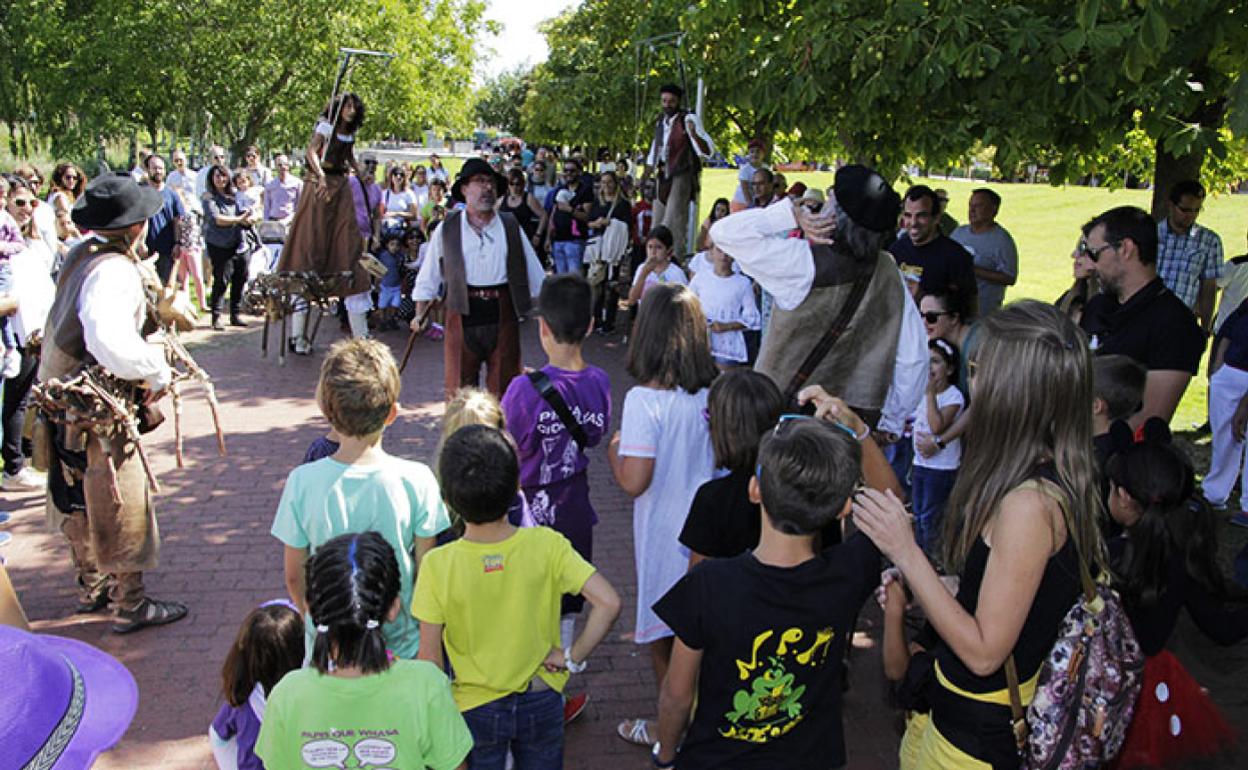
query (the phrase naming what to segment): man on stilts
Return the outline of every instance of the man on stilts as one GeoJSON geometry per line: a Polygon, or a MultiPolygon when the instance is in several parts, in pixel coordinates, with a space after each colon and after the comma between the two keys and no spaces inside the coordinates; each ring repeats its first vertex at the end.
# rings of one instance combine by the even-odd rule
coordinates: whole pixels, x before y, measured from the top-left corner
{"type": "Polygon", "coordinates": [[[465,163],[452,187],[453,199],[465,202],[465,209],[450,212],[431,239],[429,250],[411,293],[416,305],[416,316],[411,325],[414,333],[422,332],[428,321],[428,307],[438,296],[438,287],[444,283],[446,317],[444,342],[445,388],[448,400],[461,387],[479,385],[481,366],[486,366],[486,388],[500,399],[512,378],[520,373],[519,323],[532,309],[532,298],[539,293],[545,274],[533,247],[512,215],[495,211],[495,202],[506,193],[506,178],[492,169],[485,161],[475,157],[465,163]]]}
{"type": "Polygon", "coordinates": [[[689,203],[699,193],[701,158],[709,158],[715,147],[703,128],[697,115],[680,107],[684,92],[679,86],[668,84],[660,89],[661,113],[656,121],[654,135],[643,171],[643,183],[655,169],[658,175],[657,197],[654,206],[654,225],[663,224],[672,232],[674,253],[682,260],[687,253],[687,233],[689,221],[689,203]]]}
{"type": "MultiPolygon", "coordinates": [[[[157,190],[139,186],[127,175],[107,175],[94,180],[74,206],[71,219],[83,230],[94,234],[71,250],[59,275],[56,297],[48,316],[39,373],[40,383],[71,380],[96,365],[124,383],[126,393],[114,395],[130,409],[139,409],[138,432],[153,429],[160,419],[150,405],[164,396],[173,376],[163,348],[145,340],[156,326],[151,304],[161,288],[153,271],[141,263],[136,249],[144,241],[147,221],[164,203],[157,190]]],[[[144,593],[143,572],[157,567],[160,541],[153,503],[136,437],[117,427],[82,421],[40,425],[51,429],[48,481],[48,519],[68,539],[80,589],[78,612],[96,612],[111,604],[115,617],[113,632],[124,633],[180,620],[188,611],[182,603],[155,600],[144,593]]]]}

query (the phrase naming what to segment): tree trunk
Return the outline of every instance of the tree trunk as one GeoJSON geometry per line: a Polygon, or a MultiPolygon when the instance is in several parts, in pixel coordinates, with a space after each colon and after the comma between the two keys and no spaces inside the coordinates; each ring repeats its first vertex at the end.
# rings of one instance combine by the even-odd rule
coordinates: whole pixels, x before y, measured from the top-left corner
{"type": "Polygon", "coordinates": [[[1151,203],[1151,213],[1154,219],[1159,220],[1168,214],[1167,203],[1171,187],[1177,182],[1190,179],[1199,179],[1205,153],[1204,149],[1179,157],[1174,156],[1164,150],[1159,142],[1155,162],[1153,192],[1151,203]]]}

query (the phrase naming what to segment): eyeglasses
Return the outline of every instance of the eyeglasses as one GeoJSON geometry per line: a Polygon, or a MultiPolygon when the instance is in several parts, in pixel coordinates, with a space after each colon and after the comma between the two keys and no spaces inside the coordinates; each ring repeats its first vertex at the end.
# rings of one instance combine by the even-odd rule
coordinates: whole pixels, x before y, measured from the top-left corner
{"type": "MultiPolygon", "coordinates": [[[[399,170],[394,170],[396,171],[391,172],[391,176],[396,177],[402,177],[405,175],[403,171],[399,170]]],[[[365,164],[368,165],[370,164],[365,164]]]]}
{"type": "Polygon", "coordinates": [[[1109,242],[1095,249],[1091,248],[1086,241],[1081,241],[1079,248],[1079,255],[1088,257],[1092,262],[1097,263],[1102,253],[1111,248],[1116,250],[1121,246],[1121,241],[1117,242],[1109,242]]]}
{"type": "Polygon", "coordinates": [[[75,173],[66,173],[63,175],[63,179],[68,180],[75,180],[79,178],[79,175],[75,173]]]}
{"type": "Polygon", "coordinates": [[[1185,214],[1192,215],[1197,215],[1201,213],[1203,207],[1199,207],[1190,208],[1181,206],[1176,204],[1176,208],[1181,212],[1185,214]]]}
{"type": "Polygon", "coordinates": [[[34,198],[14,198],[11,202],[15,207],[22,208],[28,207],[32,208],[36,205],[34,198]]]}
{"type": "Polygon", "coordinates": [[[937,323],[940,317],[952,314],[948,311],[927,311],[920,314],[924,321],[929,324],[933,324],[937,323]]]}

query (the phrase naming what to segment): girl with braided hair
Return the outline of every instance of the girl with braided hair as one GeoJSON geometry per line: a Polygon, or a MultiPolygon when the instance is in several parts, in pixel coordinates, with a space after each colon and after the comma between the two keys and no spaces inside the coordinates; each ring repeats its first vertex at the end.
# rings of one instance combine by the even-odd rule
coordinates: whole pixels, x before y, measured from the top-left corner
{"type": "Polygon", "coordinates": [[[401,612],[399,566],[393,549],[379,533],[369,531],[338,536],[326,542],[306,564],[307,607],[316,631],[310,666],[287,674],[272,691],[255,749],[267,767],[342,766],[352,756],[359,766],[427,767],[442,770],[464,767],[473,740],[452,698],[447,678],[433,663],[390,658],[382,632],[382,624],[393,619],[401,612]]]}

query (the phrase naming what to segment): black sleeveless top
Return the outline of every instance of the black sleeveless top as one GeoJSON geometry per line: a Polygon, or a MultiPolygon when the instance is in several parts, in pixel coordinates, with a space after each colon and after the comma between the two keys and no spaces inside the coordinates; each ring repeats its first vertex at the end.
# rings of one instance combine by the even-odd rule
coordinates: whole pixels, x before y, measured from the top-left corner
{"type": "Polygon", "coordinates": [[[528,204],[529,193],[526,192],[520,204],[514,207],[509,206],[508,201],[509,196],[505,195],[501,199],[499,210],[513,215],[524,232],[531,238],[536,232],[539,221],[539,217],[528,204]]]}
{"type": "MultiPolygon", "coordinates": [[[[1018,672],[1020,683],[1028,681],[1038,673],[1056,640],[1062,621],[1081,593],[1079,562],[1073,534],[1068,532],[1065,544],[1047,560],[1041,582],[1012,652],[1018,672]]],[[[956,694],[933,680],[929,689],[933,723],[942,735],[961,750],[991,765],[996,770],[1019,767],[1019,761],[1011,726],[1011,714],[1008,706],[975,701],[956,694]]],[[[986,693],[1004,690],[1008,686],[1003,667],[989,676],[978,676],[967,668],[943,640],[932,652],[945,679],[961,690],[973,693],[986,693]]],[[[968,613],[975,614],[979,594],[991,549],[981,536],[973,545],[962,570],[957,600],[968,613]]],[[[1034,478],[1053,480],[1054,474],[1050,465],[1038,470],[1034,478]]],[[[1046,485],[1045,491],[1057,491],[1046,485]]]]}

